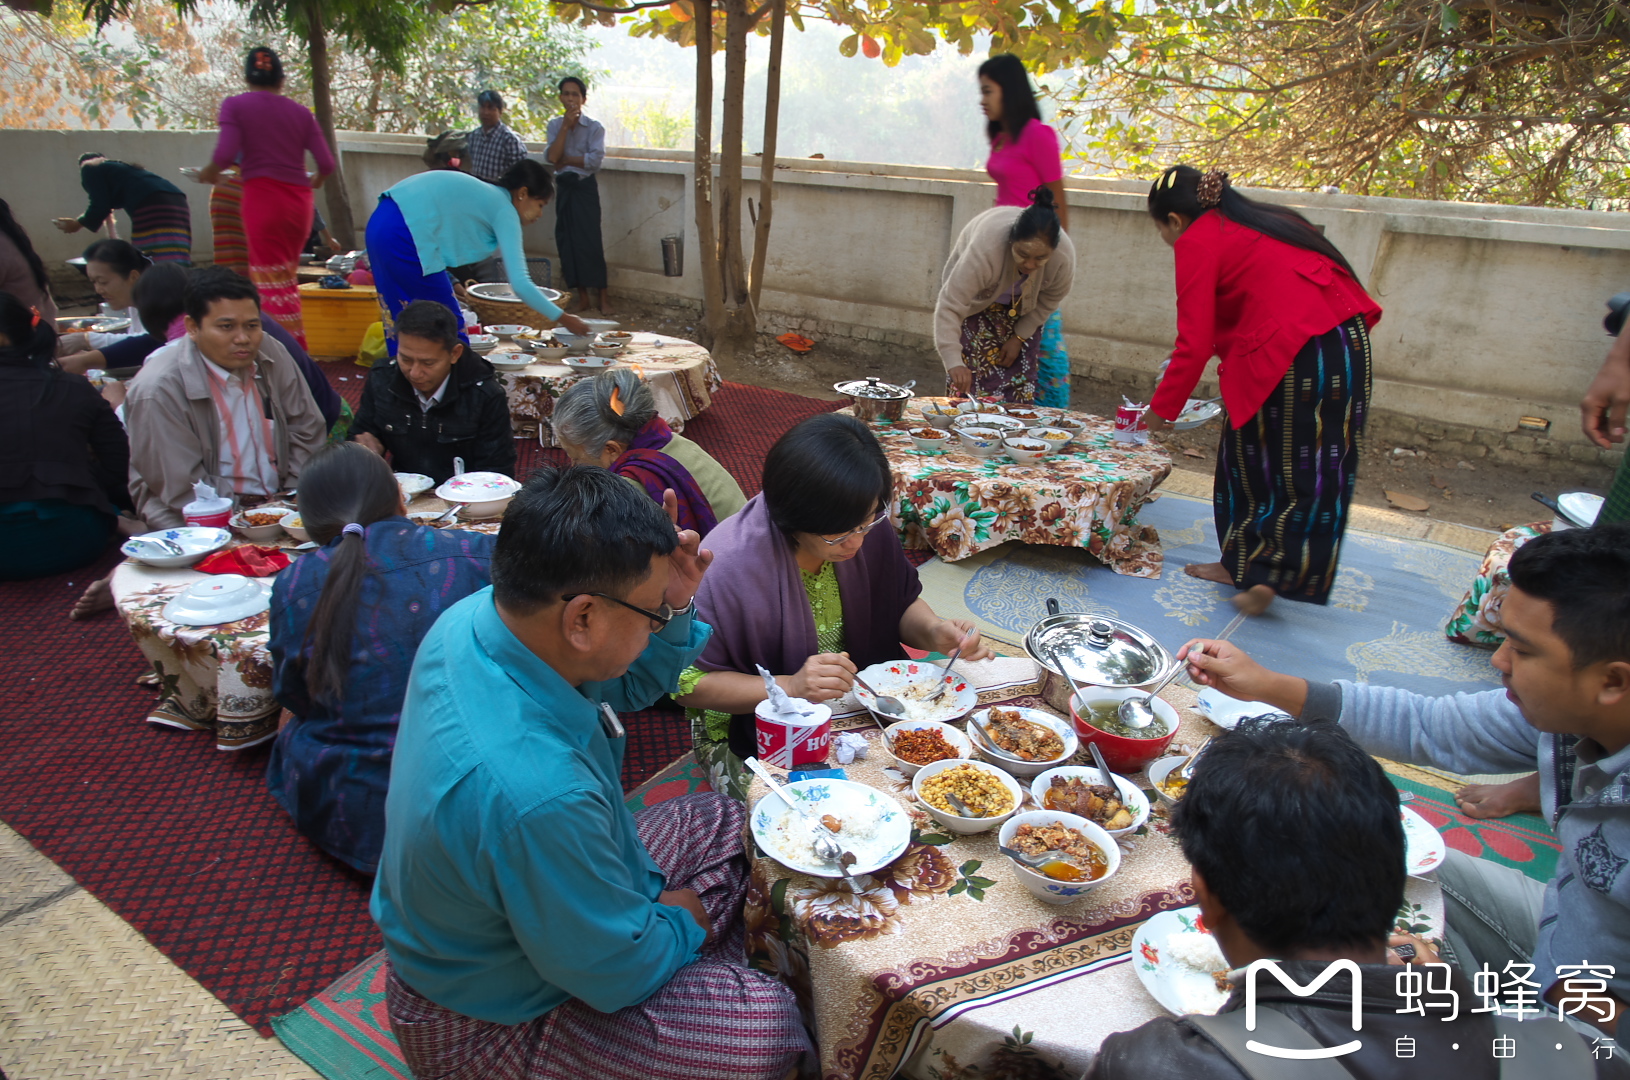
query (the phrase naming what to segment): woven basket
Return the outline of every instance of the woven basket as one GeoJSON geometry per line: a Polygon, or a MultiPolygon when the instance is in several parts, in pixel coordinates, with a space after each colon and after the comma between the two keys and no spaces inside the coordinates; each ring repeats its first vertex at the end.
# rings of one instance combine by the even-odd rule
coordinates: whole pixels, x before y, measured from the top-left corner
{"type": "Polygon", "coordinates": [[[494,301],[473,296],[468,290],[468,286],[479,283],[473,280],[462,285],[455,284],[454,291],[459,301],[476,313],[483,325],[496,324],[526,325],[539,330],[550,329],[558,324],[523,302],[494,301]]]}

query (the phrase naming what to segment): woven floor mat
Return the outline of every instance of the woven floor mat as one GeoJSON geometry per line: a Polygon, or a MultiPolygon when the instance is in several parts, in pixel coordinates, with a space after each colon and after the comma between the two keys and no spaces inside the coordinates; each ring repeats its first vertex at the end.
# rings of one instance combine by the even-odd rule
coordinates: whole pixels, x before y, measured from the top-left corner
{"type": "Polygon", "coordinates": [[[0,1068],[15,1079],[131,1076],[145,1080],[259,1078],[305,1080],[318,1075],[276,1040],[263,1038],[108,909],[9,828],[0,825],[0,937],[6,959],[0,966],[0,1068]]]}

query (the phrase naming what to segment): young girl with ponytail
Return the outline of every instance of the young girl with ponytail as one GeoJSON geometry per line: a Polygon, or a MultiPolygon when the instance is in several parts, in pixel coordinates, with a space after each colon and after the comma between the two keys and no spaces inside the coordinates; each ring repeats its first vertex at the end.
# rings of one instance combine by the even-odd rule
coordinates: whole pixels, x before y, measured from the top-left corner
{"type": "Polygon", "coordinates": [[[1150,428],[1158,431],[1179,415],[1213,354],[1220,357],[1219,380],[1227,417],[1215,472],[1214,513],[1222,560],[1184,567],[1190,575],[1237,587],[1236,606],[1259,613],[1277,596],[1321,605],[1328,603],[1355,482],[1359,448],[1371,387],[1370,331],[1382,314],[1344,256],[1312,223],[1292,209],[1250,199],[1230,187],[1226,173],[1180,165],[1167,169],[1151,188],[1147,205],[1162,238],[1175,249],[1178,340],[1151,404],[1150,428]]]}
{"type": "Polygon", "coordinates": [[[401,491],[387,462],[356,443],[339,443],[317,454],[300,474],[299,501],[304,527],[321,547],[295,561],[276,578],[269,619],[275,697],[294,717],[278,733],[266,774],[271,792],[304,834],[325,851],[361,872],[375,872],[384,834],[384,807],[396,730],[418,645],[442,611],[490,584],[489,563],[496,538],[483,534],[418,526],[406,518],[401,491]]]}

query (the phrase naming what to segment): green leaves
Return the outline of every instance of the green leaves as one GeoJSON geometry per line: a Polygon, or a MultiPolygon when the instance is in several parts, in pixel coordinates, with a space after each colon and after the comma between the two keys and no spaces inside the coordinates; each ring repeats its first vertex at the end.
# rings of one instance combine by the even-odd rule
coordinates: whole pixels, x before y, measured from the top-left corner
{"type": "Polygon", "coordinates": [[[947,890],[947,895],[956,895],[964,892],[974,900],[984,901],[985,891],[996,884],[994,880],[974,875],[982,865],[981,860],[969,860],[960,866],[958,882],[947,890]]]}

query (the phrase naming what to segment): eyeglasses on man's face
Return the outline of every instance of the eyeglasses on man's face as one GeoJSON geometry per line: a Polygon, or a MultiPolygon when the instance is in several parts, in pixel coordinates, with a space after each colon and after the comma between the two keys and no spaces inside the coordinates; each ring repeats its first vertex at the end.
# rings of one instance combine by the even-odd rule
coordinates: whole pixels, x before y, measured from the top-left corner
{"type": "Polygon", "coordinates": [[[888,518],[888,511],[886,506],[875,519],[868,523],[846,532],[834,538],[820,537],[823,543],[829,546],[836,546],[856,536],[863,536],[888,518]]]}
{"type": "Polygon", "coordinates": [[[632,604],[608,593],[602,592],[581,592],[562,596],[562,601],[568,601],[585,595],[603,598],[647,617],[653,622],[652,632],[661,631],[678,613],[665,600],[655,612],[632,604]]]}

